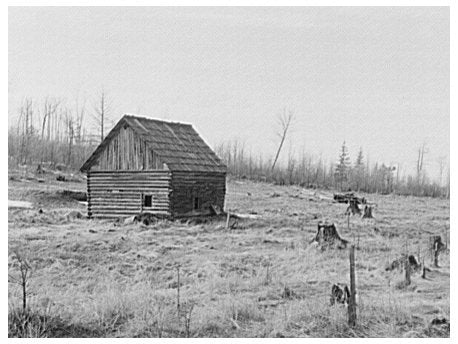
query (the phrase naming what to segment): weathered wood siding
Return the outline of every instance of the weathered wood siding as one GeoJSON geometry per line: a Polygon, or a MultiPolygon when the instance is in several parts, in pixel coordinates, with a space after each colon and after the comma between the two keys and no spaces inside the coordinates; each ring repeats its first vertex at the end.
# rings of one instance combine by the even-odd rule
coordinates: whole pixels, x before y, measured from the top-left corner
{"type": "Polygon", "coordinates": [[[210,206],[215,205],[223,209],[226,189],[226,173],[212,172],[174,172],[172,174],[171,186],[173,191],[171,195],[171,206],[172,214],[177,217],[187,215],[209,214],[210,210],[210,206]],[[199,197],[200,206],[198,210],[194,210],[194,198],[199,197]]]}
{"type": "Polygon", "coordinates": [[[142,212],[150,212],[155,214],[168,216],[171,214],[170,209],[171,175],[169,171],[90,171],[87,175],[88,203],[88,216],[98,218],[107,217],[112,218],[133,215],[142,212]],[[152,208],[146,208],[143,205],[143,195],[152,195],[152,208]]]}
{"type": "Polygon", "coordinates": [[[110,170],[147,170],[164,169],[164,165],[153,151],[147,146],[146,142],[139,137],[130,127],[126,126],[120,129],[117,135],[112,138],[106,145],[98,158],[98,162],[91,167],[91,170],[101,170],[105,171],[110,170]]]}

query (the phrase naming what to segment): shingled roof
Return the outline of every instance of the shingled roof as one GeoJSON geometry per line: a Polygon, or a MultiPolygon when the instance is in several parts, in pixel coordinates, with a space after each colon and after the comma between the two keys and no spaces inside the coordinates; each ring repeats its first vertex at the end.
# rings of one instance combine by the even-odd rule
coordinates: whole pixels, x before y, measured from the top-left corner
{"type": "Polygon", "coordinates": [[[167,164],[168,168],[172,171],[181,171],[226,172],[226,167],[218,157],[212,150],[203,140],[190,124],[186,124],[175,122],[169,122],[132,115],[125,114],[81,168],[81,171],[86,171],[96,162],[99,155],[103,150],[106,145],[117,133],[119,129],[126,124],[140,137],[159,158],[162,162],[167,164]]]}

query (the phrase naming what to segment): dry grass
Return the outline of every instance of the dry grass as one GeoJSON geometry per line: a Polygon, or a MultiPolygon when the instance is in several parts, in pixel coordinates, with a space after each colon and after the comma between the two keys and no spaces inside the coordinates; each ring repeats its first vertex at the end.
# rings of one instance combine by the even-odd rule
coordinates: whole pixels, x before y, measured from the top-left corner
{"type": "MultiPolygon", "coordinates": [[[[58,322],[65,331],[58,331],[54,325],[28,334],[42,336],[169,337],[174,336],[217,337],[404,337],[449,336],[449,328],[429,325],[433,318],[450,317],[450,266],[448,252],[441,255],[439,268],[433,268],[427,250],[428,238],[431,233],[443,234],[445,226],[449,226],[449,200],[393,196],[363,195],[378,204],[372,221],[351,217],[351,231],[347,229],[344,205],[327,200],[331,193],[312,192],[296,187],[284,187],[247,182],[229,182],[228,187],[227,207],[232,211],[259,214],[259,219],[240,220],[236,229],[225,231],[223,222],[189,225],[176,222],[160,222],[152,226],[132,224],[126,225],[108,221],[68,219],[64,216],[70,209],[84,211],[84,206],[76,202],[55,200],[56,191],[63,188],[84,189],[85,184],[36,183],[9,181],[9,198],[16,200],[31,200],[44,211],[40,215],[37,210],[9,210],[9,248],[27,252],[33,271],[30,281],[31,299],[31,313],[41,315],[46,314],[49,324],[58,322]],[[335,223],[341,236],[351,241],[360,242],[357,252],[358,324],[356,328],[348,328],[346,320],[345,306],[329,306],[329,296],[332,284],[336,282],[348,283],[348,250],[321,250],[309,243],[315,234],[317,222],[326,219],[335,223]],[[431,270],[423,280],[418,272],[412,275],[412,285],[401,289],[395,286],[404,279],[402,271],[385,272],[385,266],[403,253],[405,241],[414,255],[420,250],[431,270]],[[180,313],[177,309],[177,263],[180,267],[180,313]],[[294,292],[289,298],[282,295],[286,287],[294,292]]],[[[10,329],[18,313],[19,293],[17,286],[11,284],[9,289],[10,311],[10,329]]],[[[9,330],[11,336],[19,336],[18,331],[9,330]]]]}

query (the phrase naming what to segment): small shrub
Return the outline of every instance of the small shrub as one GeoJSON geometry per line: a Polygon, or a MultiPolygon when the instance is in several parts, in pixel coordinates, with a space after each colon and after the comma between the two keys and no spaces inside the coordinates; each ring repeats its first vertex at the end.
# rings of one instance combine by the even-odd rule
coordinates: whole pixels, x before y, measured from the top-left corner
{"type": "Polygon", "coordinates": [[[47,334],[49,318],[46,314],[43,315],[37,312],[31,311],[30,309],[10,308],[8,314],[8,338],[40,338],[47,337],[47,334]]]}

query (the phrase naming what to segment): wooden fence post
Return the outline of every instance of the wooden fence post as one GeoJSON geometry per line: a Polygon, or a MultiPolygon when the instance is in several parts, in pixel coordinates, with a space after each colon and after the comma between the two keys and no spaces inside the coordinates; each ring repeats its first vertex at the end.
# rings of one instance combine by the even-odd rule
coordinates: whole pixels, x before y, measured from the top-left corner
{"type": "Polygon", "coordinates": [[[422,266],[423,264],[422,269],[422,278],[425,279],[426,277],[426,269],[424,259],[423,257],[422,266]]]}
{"type": "Polygon", "coordinates": [[[177,269],[177,308],[178,320],[180,323],[180,267],[178,264],[177,269]]]}
{"type": "Polygon", "coordinates": [[[357,317],[356,310],[356,294],[355,271],[355,245],[351,245],[350,250],[350,298],[348,308],[348,322],[349,326],[353,327],[356,326],[357,317]]]}
{"type": "Polygon", "coordinates": [[[408,255],[406,255],[405,266],[405,282],[406,286],[410,285],[411,283],[411,270],[410,263],[408,255]]]}
{"type": "Polygon", "coordinates": [[[411,284],[411,273],[409,257],[408,242],[407,238],[406,240],[405,247],[405,261],[404,265],[405,269],[405,285],[407,286],[411,284]]]}
{"type": "Polygon", "coordinates": [[[445,249],[449,248],[448,247],[448,230],[446,225],[445,224],[444,233],[444,239],[445,249]]]}

